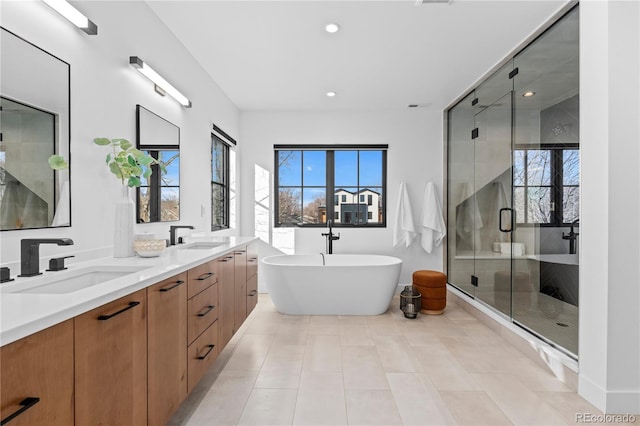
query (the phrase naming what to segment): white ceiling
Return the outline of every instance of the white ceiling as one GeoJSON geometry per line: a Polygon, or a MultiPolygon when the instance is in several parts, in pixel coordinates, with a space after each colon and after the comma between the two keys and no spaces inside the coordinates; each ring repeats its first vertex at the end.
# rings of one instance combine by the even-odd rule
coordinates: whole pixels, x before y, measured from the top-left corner
{"type": "Polygon", "coordinates": [[[506,1],[454,0],[449,4],[415,4],[415,0],[373,1],[267,1],[147,1],[150,7],[185,46],[235,104],[242,110],[405,109],[410,103],[441,109],[452,101],[521,42],[563,5],[565,0],[506,1]],[[338,22],[342,30],[335,34],[327,34],[323,28],[327,22],[338,22]],[[336,91],[337,97],[327,98],[327,91],[336,91]]]}

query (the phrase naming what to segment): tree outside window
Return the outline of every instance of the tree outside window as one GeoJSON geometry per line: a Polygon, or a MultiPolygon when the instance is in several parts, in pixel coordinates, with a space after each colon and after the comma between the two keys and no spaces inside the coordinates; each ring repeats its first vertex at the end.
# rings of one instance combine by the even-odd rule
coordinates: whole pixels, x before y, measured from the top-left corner
{"type": "Polygon", "coordinates": [[[211,229],[214,230],[224,229],[229,227],[229,145],[216,135],[212,133],[212,164],[211,199],[211,229]]]}
{"type": "Polygon", "coordinates": [[[579,217],[579,149],[562,147],[546,149],[519,149],[514,151],[514,204],[516,212],[516,222],[522,224],[536,224],[554,226],[559,226],[570,223],[579,217]]]}

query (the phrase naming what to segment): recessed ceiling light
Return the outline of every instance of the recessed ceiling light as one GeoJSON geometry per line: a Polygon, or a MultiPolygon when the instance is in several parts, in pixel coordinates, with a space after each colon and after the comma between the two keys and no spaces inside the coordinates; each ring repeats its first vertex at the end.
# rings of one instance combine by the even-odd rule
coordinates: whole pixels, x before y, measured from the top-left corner
{"type": "Polygon", "coordinates": [[[336,23],[329,23],[325,25],[325,31],[332,34],[337,32],[340,30],[340,26],[336,23]]]}
{"type": "Polygon", "coordinates": [[[521,95],[524,97],[533,97],[536,93],[532,91],[529,91],[524,93],[521,95]]]}
{"type": "Polygon", "coordinates": [[[336,92],[330,91],[326,93],[326,96],[329,97],[334,97],[336,96],[336,92]]]}

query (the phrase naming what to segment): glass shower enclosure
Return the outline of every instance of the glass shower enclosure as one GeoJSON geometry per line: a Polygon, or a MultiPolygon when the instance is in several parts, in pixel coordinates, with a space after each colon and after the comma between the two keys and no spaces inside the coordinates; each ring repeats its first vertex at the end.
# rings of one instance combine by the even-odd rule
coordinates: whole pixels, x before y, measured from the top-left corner
{"type": "Polygon", "coordinates": [[[577,252],[579,233],[579,83],[578,10],[576,6],[498,69],[447,111],[447,206],[448,232],[447,267],[449,283],[496,311],[504,317],[576,358],[578,354],[578,257],[577,252]]]}

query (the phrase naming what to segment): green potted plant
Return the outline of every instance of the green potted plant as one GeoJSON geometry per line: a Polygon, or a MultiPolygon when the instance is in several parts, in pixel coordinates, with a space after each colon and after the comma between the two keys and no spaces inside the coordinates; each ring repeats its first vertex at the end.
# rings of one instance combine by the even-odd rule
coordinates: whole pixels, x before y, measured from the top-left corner
{"type": "MultiPolygon", "coordinates": [[[[97,145],[102,146],[109,146],[113,149],[106,157],[106,163],[110,170],[124,185],[126,181],[128,187],[139,187],[141,184],[141,177],[148,179],[152,173],[151,165],[158,164],[162,170],[165,171],[164,165],[149,155],[135,148],[132,143],[125,139],[94,138],[93,142],[97,145]]],[[[60,155],[54,154],[49,157],[48,162],[50,166],[53,170],[63,170],[68,168],[68,162],[60,155]]]]}
{"type": "Polygon", "coordinates": [[[112,174],[121,181],[121,197],[116,206],[114,237],[114,257],[130,257],[134,255],[133,242],[134,238],[135,206],[129,196],[129,188],[140,186],[142,182],[141,178],[149,179],[152,173],[151,165],[158,164],[162,170],[163,165],[148,154],[141,151],[134,147],[132,143],[125,139],[94,138],[93,142],[97,145],[110,147],[112,151],[107,154],[105,161],[112,174]]]}
{"type": "Polygon", "coordinates": [[[128,187],[139,187],[141,184],[141,177],[148,179],[152,173],[151,165],[158,164],[162,170],[164,165],[159,162],[148,154],[141,151],[134,147],[132,143],[125,139],[94,138],[94,144],[101,146],[109,146],[113,149],[106,157],[106,163],[112,173],[121,181],[123,185],[126,183],[128,187]]]}
{"type": "MultiPolygon", "coordinates": [[[[129,257],[134,255],[133,244],[133,237],[135,217],[135,206],[129,196],[129,188],[141,186],[142,178],[147,179],[152,175],[151,165],[158,165],[162,171],[166,171],[164,164],[155,159],[148,154],[135,148],[132,143],[125,139],[94,138],[93,142],[99,146],[107,146],[112,149],[107,155],[105,160],[109,169],[121,182],[121,197],[116,206],[114,237],[114,257],[129,257]]],[[[48,161],[53,170],[62,170],[68,168],[68,162],[61,156],[52,154],[48,161]]]]}

